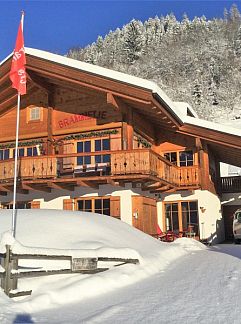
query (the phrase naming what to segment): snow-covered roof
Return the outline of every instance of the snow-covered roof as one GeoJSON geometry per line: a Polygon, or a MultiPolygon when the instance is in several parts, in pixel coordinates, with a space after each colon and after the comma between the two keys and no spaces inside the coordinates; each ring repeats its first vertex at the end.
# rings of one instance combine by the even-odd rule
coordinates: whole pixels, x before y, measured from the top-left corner
{"type": "Polygon", "coordinates": [[[241,129],[235,128],[227,125],[216,123],[209,121],[197,118],[194,118],[189,116],[185,116],[184,120],[184,124],[186,124],[198,126],[202,128],[208,129],[216,131],[233,135],[241,137],[241,129]]]}
{"type": "Polygon", "coordinates": [[[189,116],[193,117],[198,118],[198,116],[196,112],[188,103],[184,102],[174,102],[175,106],[187,116],[189,116]]]}
{"type": "Polygon", "coordinates": [[[92,74],[105,77],[109,79],[114,80],[137,87],[148,90],[152,91],[152,93],[157,95],[169,108],[170,110],[169,112],[176,117],[179,122],[182,122],[184,115],[182,112],[166,94],[163,90],[161,90],[157,84],[151,81],[120,72],[98,66],[80,61],[63,56],[55,54],[40,50],[26,47],[25,49],[25,53],[46,60],[51,61],[92,74]]]}
{"type": "MultiPolygon", "coordinates": [[[[102,77],[120,82],[151,91],[154,97],[162,103],[165,103],[166,107],[173,116],[182,124],[188,124],[197,126],[208,129],[233,135],[240,136],[241,138],[241,130],[236,129],[232,127],[204,120],[198,118],[197,114],[189,104],[182,102],[173,102],[157,84],[151,81],[113,70],[94,65],[48,52],[36,49],[26,47],[25,51],[27,55],[31,55],[45,60],[53,62],[73,68],[95,75],[102,76],[102,77]],[[190,114],[194,116],[192,118],[190,114]]],[[[12,56],[12,52],[7,58],[3,60],[0,64],[1,65],[12,56]]]]}

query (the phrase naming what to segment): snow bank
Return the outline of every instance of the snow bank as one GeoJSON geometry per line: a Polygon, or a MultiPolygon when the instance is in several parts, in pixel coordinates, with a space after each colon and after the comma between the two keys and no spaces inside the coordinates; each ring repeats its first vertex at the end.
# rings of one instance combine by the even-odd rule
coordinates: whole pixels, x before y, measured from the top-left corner
{"type": "MultiPolygon", "coordinates": [[[[104,293],[137,282],[165,269],[170,262],[195,250],[202,249],[202,244],[189,239],[180,239],[173,243],[163,243],[151,237],[121,221],[108,216],[90,213],[50,210],[17,210],[17,219],[16,242],[7,234],[11,226],[11,210],[0,210],[0,230],[1,238],[0,249],[2,250],[6,243],[12,243],[14,252],[23,253],[30,251],[43,254],[47,252],[54,254],[133,258],[137,258],[141,261],[139,265],[130,264],[118,267],[113,267],[108,271],[92,275],[73,274],[69,275],[60,275],[23,279],[19,280],[19,290],[33,290],[32,295],[21,299],[17,298],[8,302],[14,304],[15,310],[30,312],[55,307],[68,303],[72,303],[104,293]]],[[[28,260],[22,260],[20,266],[26,268],[50,269],[56,267],[56,261],[28,260]]],[[[0,305],[3,300],[3,293],[0,293],[0,305]]]]}
{"type": "Polygon", "coordinates": [[[181,247],[188,251],[193,251],[204,250],[208,248],[205,245],[198,241],[190,238],[185,238],[185,237],[183,238],[179,238],[174,241],[173,244],[174,245],[181,247]]]}

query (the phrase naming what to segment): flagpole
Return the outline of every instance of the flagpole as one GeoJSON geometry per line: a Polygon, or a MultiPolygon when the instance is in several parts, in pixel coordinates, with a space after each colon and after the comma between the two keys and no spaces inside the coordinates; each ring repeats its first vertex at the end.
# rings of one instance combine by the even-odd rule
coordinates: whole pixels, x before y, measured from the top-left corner
{"type": "Polygon", "coordinates": [[[20,111],[20,107],[21,95],[26,94],[26,75],[25,66],[26,62],[24,46],[23,28],[24,12],[22,11],[21,19],[18,31],[15,48],[13,55],[12,63],[10,73],[10,78],[12,82],[12,87],[17,89],[18,93],[17,100],[17,105],[16,128],[16,139],[15,143],[14,166],[14,180],[13,197],[12,220],[11,234],[15,239],[16,231],[16,199],[18,176],[18,153],[19,131],[20,111]]]}
{"type": "Polygon", "coordinates": [[[18,146],[19,132],[19,128],[20,110],[20,93],[18,93],[17,105],[17,109],[16,128],[16,133],[15,152],[14,171],[14,180],[13,199],[12,220],[12,228],[11,232],[13,237],[15,237],[16,231],[16,194],[17,184],[18,166],[18,146]]]}

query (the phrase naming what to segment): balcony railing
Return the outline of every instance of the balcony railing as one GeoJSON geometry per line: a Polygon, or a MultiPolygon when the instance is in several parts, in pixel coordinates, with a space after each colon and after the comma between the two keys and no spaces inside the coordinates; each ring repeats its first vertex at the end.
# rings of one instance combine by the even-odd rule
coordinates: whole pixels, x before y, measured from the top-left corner
{"type": "Polygon", "coordinates": [[[235,176],[231,177],[222,177],[221,180],[221,192],[224,193],[232,193],[241,192],[241,176],[235,176]]]}
{"type": "MultiPolygon", "coordinates": [[[[27,157],[19,157],[18,164],[18,178],[22,180],[29,179],[35,180],[38,179],[43,179],[67,177],[83,177],[108,175],[113,177],[118,176],[139,175],[144,175],[153,176],[176,187],[194,186],[198,186],[200,178],[198,166],[182,167],[175,166],[163,157],[149,149],[136,149],[138,150],[118,151],[108,151],[85,153],[74,153],[62,155],[27,157]]],[[[12,181],[14,176],[14,159],[0,161],[0,182],[12,181]]]]}

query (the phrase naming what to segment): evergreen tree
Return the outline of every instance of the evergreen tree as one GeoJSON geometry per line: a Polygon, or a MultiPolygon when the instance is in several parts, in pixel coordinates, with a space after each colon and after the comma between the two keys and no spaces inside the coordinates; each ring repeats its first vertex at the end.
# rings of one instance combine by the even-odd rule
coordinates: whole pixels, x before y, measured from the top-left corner
{"type": "Polygon", "coordinates": [[[144,49],[145,39],[143,34],[144,30],[143,25],[140,21],[132,20],[130,23],[125,26],[124,27],[124,33],[123,48],[124,58],[127,59],[128,63],[132,64],[137,60],[138,60],[142,53],[144,49]]]}
{"type": "Polygon", "coordinates": [[[145,23],[133,20],[122,28],[111,32],[103,38],[99,36],[96,42],[84,48],[71,48],[67,55],[76,59],[114,69],[155,81],[175,101],[185,101],[190,103],[197,112],[200,117],[208,119],[218,118],[223,114],[232,119],[234,107],[241,107],[241,98],[240,94],[241,82],[241,19],[237,6],[233,6],[229,11],[225,10],[223,19],[215,19],[208,20],[204,17],[195,17],[192,21],[185,15],[180,23],[172,13],[164,17],[149,18],[145,23]]]}

